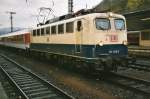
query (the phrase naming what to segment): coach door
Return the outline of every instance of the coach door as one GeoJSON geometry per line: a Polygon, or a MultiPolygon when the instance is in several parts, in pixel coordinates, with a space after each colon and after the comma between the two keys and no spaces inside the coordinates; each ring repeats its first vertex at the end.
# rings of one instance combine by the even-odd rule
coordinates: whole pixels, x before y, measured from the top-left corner
{"type": "Polygon", "coordinates": [[[76,42],[75,49],[76,53],[81,53],[81,49],[82,45],[81,47],[82,43],[82,39],[83,25],[82,20],[77,20],[76,23],[76,42]]]}

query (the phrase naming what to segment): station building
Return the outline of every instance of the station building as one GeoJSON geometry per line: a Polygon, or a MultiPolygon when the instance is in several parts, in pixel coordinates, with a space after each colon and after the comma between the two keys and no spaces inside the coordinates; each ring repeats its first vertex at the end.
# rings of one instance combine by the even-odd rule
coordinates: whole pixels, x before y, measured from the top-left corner
{"type": "Polygon", "coordinates": [[[126,18],[127,22],[128,32],[128,40],[130,45],[130,43],[132,44],[142,46],[150,46],[150,9],[146,10],[145,10],[133,12],[125,14],[124,14],[126,18]]]}

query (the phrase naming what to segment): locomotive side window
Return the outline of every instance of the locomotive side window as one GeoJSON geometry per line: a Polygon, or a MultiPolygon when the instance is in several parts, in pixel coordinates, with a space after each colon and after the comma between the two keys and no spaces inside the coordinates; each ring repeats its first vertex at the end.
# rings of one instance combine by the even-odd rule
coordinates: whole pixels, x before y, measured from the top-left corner
{"type": "Polygon", "coordinates": [[[66,23],[66,33],[73,33],[74,31],[74,23],[72,22],[68,22],[70,23],[66,23]]]}
{"type": "Polygon", "coordinates": [[[106,18],[98,18],[95,20],[96,24],[96,28],[99,30],[106,30],[110,29],[110,20],[106,18]]]}
{"type": "Polygon", "coordinates": [[[56,34],[56,26],[52,26],[51,29],[51,34],[56,34]]]}
{"type": "Polygon", "coordinates": [[[44,28],[41,28],[41,35],[44,35],[45,33],[44,28]]]}
{"type": "Polygon", "coordinates": [[[50,33],[50,27],[46,27],[46,34],[49,35],[50,33]]]}
{"type": "Polygon", "coordinates": [[[115,28],[118,30],[124,30],[125,28],[125,23],[123,19],[116,19],[114,20],[115,26],[115,28]]]}
{"type": "Polygon", "coordinates": [[[82,29],[82,21],[78,21],[77,24],[77,31],[81,31],[82,29]]]}
{"type": "Polygon", "coordinates": [[[63,34],[64,32],[64,24],[60,24],[59,26],[58,24],[58,34],[63,34]]]}
{"type": "Polygon", "coordinates": [[[33,34],[31,35],[36,36],[36,30],[33,30],[33,34]]]}
{"type": "Polygon", "coordinates": [[[37,29],[37,36],[40,36],[40,29],[37,29]]]}

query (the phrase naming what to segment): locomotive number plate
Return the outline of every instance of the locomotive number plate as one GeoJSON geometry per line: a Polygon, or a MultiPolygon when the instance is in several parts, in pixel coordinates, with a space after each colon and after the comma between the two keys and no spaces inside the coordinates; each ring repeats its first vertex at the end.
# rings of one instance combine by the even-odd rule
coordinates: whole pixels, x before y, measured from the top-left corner
{"type": "Polygon", "coordinates": [[[109,50],[108,53],[113,54],[119,54],[120,51],[118,50],[109,50]]]}

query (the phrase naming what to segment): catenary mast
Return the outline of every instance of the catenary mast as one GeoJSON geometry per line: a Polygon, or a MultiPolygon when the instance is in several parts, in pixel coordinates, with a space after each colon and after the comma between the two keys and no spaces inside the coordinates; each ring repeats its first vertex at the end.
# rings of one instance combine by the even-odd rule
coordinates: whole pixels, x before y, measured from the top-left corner
{"type": "Polygon", "coordinates": [[[68,14],[73,14],[73,0],[68,0],[68,14]]]}

